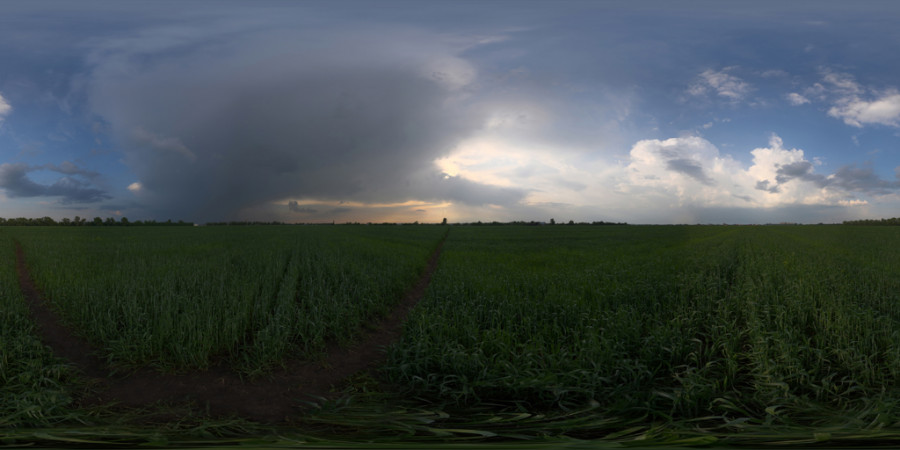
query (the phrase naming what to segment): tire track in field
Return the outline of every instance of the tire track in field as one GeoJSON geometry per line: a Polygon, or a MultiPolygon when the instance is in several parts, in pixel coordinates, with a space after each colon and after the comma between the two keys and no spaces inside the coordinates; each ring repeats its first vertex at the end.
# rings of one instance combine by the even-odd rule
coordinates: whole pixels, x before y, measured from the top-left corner
{"type": "Polygon", "coordinates": [[[406,291],[398,304],[383,318],[361,334],[354,345],[344,348],[334,343],[327,344],[325,359],[320,362],[288,360],[283,370],[277,370],[251,383],[222,363],[205,370],[179,374],[162,374],[147,366],[124,376],[108,376],[109,370],[93,355],[94,349],[86,341],[77,339],[70,329],[63,325],[41,297],[28,272],[21,246],[17,242],[16,253],[20,284],[39,327],[42,339],[59,356],[66,358],[88,376],[97,379],[96,388],[79,402],[80,406],[95,406],[113,404],[128,408],[144,408],[155,404],[189,406],[193,413],[206,414],[218,417],[235,415],[260,422],[288,422],[302,410],[301,401],[333,395],[333,388],[352,375],[374,368],[386,358],[383,348],[399,339],[404,324],[410,312],[423,297],[438,263],[447,233],[429,257],[426,268],[415,283],[406,291]]]}
{"type": "Polygon", "coordinates": [[[89,342],[73,333],[49,306],[37,289],[26,265],[23,248],[17,240],[15,244],[16,268],[20,289],[24,296],[31,315],[38,328],[42,342],[52,349],[55,356],[68,360],[82,371],[86,375],[93,378],[100,378],[105,377],[107,373],[101,361],[95,356],[96,350],[89,342]]]}

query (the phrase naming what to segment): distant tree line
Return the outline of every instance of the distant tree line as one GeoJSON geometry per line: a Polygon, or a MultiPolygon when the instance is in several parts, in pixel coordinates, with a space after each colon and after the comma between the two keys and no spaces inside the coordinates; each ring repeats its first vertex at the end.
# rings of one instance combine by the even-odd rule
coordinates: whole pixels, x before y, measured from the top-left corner
{"type": "Polygon", "coordinates": [[[187,222],[180,220],[176,221],[168,220],[164,222],[159,222],[154,220],[136,221],[129,221],[126,216],[118,220],[111,217],[104,219],[97,217],[90,220],[76,216],[72,219],[66,218],[57,221],[50,217],[34,218],[10,218],[8,219],[0,217],[0,226],[193,226],[193,223],[187,222]]]}
{"type": "Polygon", "coordinates": [[[390,222],[374,223],[370,222],[366,223],[356,222],[351,222],[337,223],[333,221],[329,223],[327,222],[299,223],[289,223],[277,221],[229,221],[225,222],[210,222],[203,224],[206,226],[238,226],[261,225],[373,225],[384,226],[389,225],[393,226],[400,225],[419,225],[418,221],[411,223],[402,223],[390,222]]]}
{"type": "Polygon", "coordinates": [[[481,222],[481,221],[469,223],[462,223],[458,225],[488,226],[507,225],[541,226],[548,225],[586,225],[595,226],[618,225],[629,225],[625,222],[607,222],[603,221],[583,222],[575,222],[572,220],[564,224],[558,223],[553,218],[548,222],[526,221],[498,222],[499,221],[486,222],[481,222]]]}
{"type": "MultiPolygon", "coordinates": [[[[192,222],[165,220],[167,221],[145,220],[130,221],[126,216],[117,220],[112,217],[103,218],[95,217],[91,220],[76,215],[73,219],[65,218],[58,221],[50,217],[32,218],[0,218],[0,226],[194,226],[192,222]]],[[[462,226],[489,226],[508,225],[531,226],[558,225],[553,218],[548,222],[526,221],[497,222],[499,221],[483,222],[454,223],[451,225],[462,226]]],[[[238,226],[261,225],[306,225],[304,224],[294,224],[277,221],[230,221],[226,222],[211,222],[204,225],[209,226],[238,226]]],[[[385,226],[408,225],[417,225],[421,224],[417,221],[410,223],[401,223],[391,222],[373,223],[347,222],[342,225],[366,225],[385,226]]],[[[624,222],[606,222],[602,221],[584,222],[575,222],[571,220],[564,225],[629,225],[624,222]]],[[[445,219],[439,224],[448,225],[447,220],[445,219]]],[[[888,219],[898,222],[893,224],[900,224],[900,219],[888,219]]],[[[433,224],[423,223],[425,225],[435,225],[433,224]]]]}
{"type": "Polygon", "coordinates": [[[277,221],[266,222],[260,221],[228,221],[226,222],[209,222],[204,224],[207,226],[237,226],[260,225],[285,225],[285,223],[277,221]]]}
{"type": "MultiPolygon", "coordinates": [[[[211,222],[203,224],[206,226],[236,226],[259,225],[362,225],[385,226],[410,225],[418,225],[421,223],[417,221],[409,223],[385,222],[376,223],[370,222],[351,222],[337,223],[334,221],[330,222],[296,223],[288,223],[277,221],[271,221],[267,222],[263,221],[229,221],[225,222],[211,222]]],[[[423,223],[423,225],[438,225],[434,223],[423,223]]],[[[446,219],[441,223],[446,225],[446,219]]]]}
{"type": "Polygon", "coordinates": [[[848,225],[856,225],[879,226],[895,226],[900,225],[900,218],[883,218],[881,219],[864,219],[860,220],[844,221],[843,224],[848,225]]]}
{"type": "MultiPolygon", "coordinates": [[[[603,221],[583,222],[575,222],[571,220],[565,224],[557,224],[554,219],[550,219],[550,222],[527,221],[521,221],[501,222],[497,221],[485,222],[480,221],[470,222],[453,223],[449,225],[459,226],[494,226],[509,225],[532,226],[557,225],[589,225],[593,226],[612,225],[629,225],[625,222],[607,222],[603,221]]],[[[267,222],[255,221],[229,221],[227,222],[212,222],[204,224],[207,226],[235,226],[258,225],[320,225],[329,223],[312,223],[308,224],[300,223],[287,223],[276,221],[267,222]]],[[[372,222],[347,222],[336,225],[359,225],[382,226],[413,225],[420,225],[419,221],[409,223],[387,222],[374,223],[372,222]]],[[[439,225],[448,225],[448,223],[446,218],[439,225]]],[[[420,223],[423,225],[436,225],[436,223],[420,223]]],[[[330,224],[335,225],[335,221],[330,224]]]]}

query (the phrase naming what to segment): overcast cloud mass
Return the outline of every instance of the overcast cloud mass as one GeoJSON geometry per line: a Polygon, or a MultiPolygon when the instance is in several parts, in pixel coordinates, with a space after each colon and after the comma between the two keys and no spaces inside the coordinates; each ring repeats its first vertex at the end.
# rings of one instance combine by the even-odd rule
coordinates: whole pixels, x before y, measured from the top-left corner
{"type": "Polygon", "coordinates": [[[704,223],[827,222],[900,216],[900,81],[898,67],[900,5],[893,2],[605,2],[601,1],[505,2],[318,1],[299,2],[0,2],[0,217],[126,216],[130,219],[209,221],[248,220],[299,222],[489,220],[626,221],[632,223],[704,223]]]}

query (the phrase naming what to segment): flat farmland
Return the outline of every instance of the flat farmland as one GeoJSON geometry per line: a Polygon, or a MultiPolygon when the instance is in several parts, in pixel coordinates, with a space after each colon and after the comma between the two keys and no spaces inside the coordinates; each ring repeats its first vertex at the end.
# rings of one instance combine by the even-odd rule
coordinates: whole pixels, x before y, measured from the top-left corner
{"type": "Polygon", "coordinates": [[[199,428],[236,441],[276,431],[282,442],[300,442],[302,435],[377,442],[470,439],[588,439],[598,443],[640,442],[687,445],[785,443],[886,443],[898,437],[900,412],[900,231],[893,227],[815,226],[414,226],[339,226],[123,227],[0,227],[0,300],[3,310],[0,426],[9,442],[31,442],[51,428],[61,443],[77,432],[112,442],[148,442],[164,428],[170,439],[190,439],[199,428]],[[221,398],[277,390],[279,383],[293,386],[282,395],[285,407],[275,420],[212,400],[198,404],[213,379],[234,380],[212,393],[221,398]],[[198,393],[191,406],[172,399],[137,406],[124,400],[128,377],[167,380],[174,388],[198,393]],[[74,361],[47,339],[32,304],[37,299],[92,354],[90,363],[74,361]],[[329,381],[328,391],[303,391],[305,369],[329,381]],[[344,373],[338,369],[350,359],[371,360],[370,365],[344,373]],[[95,430],[100,427],[131,432],[129,439],[95,430]],[[39,298],[22,288],[24,268],[39,298]],[[166,409],[166,420],[147,418],[166,409]]]}
{"type": "Polygon", "coordinates": [[[416,278],[445,231],[436,227],[386,228],[345,227],[171,228],[108,229],[84,227],[76,229],[20,229],[14,234],[27,256],[27,264],[34,281],[65,321],[103,352],[99,356],[115,366],[131,367],[153,363],[164,370],[203,369],[214,359],[221,356],[249,371],[263,369],[287,356],[313,357],[324,350],[327,339],[345,343],[371,318],[386,311],[416,278]]]}

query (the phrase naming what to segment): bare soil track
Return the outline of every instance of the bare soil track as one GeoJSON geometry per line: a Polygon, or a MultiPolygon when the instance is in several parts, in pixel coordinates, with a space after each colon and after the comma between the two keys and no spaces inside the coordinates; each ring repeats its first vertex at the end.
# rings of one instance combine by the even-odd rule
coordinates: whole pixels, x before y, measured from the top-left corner
{"type": "Polygon", "coordinates": [[[88,377],[96,381],[96,387],[79,403],[84,406],[114,404],[126,407],[144,407],[156,404],[189,405],[198,413],[219,417],[236,415],[251,420],[269,423],[289,421],[302,409],[302,401],[317,397],[329,397],[334,387],[349,377],[377,366],[384,358],[383,348],[399,338],[408,314],[423,296],[437,264],[443,245],[443,239],[430,257],[426,269],[391,312],[363,333],[353,346],[344,349],[335,344],[328,345],[325,359],[321,362],[287,360],[285,367],[250,383],[222,363],[207,370],[181,374],[163,374],[150,368],[143,368],[125,376],[109,376],[109,370],[96,355],[96,349],[61,322],[42,297],[29,273],[21,245],[16,243],[17,268],[20,285],[43,342],[53,350],[54,354],[69,361],[88,377]]]}

